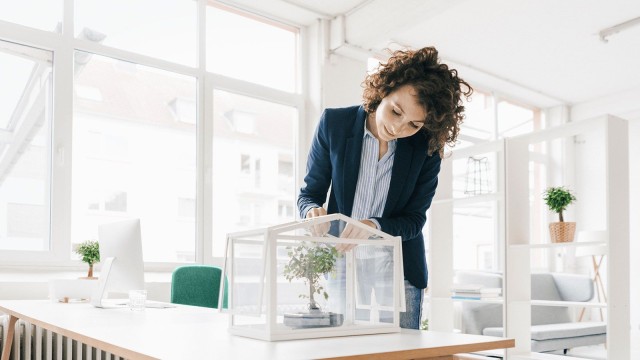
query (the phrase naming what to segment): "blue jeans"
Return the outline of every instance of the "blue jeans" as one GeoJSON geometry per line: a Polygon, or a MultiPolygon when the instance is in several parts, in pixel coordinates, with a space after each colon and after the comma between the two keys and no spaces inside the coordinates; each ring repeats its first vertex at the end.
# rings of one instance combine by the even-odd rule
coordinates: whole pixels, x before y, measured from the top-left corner
{"type": "Polygon", "coordinates": [[[414,286],[406,279],[404,282],[405,290],[406,312],[400,312],[400,327],[410,329],[420,329],[422,309],[422,305],[424,293],[424,289],[419,289],[414,286]]]}

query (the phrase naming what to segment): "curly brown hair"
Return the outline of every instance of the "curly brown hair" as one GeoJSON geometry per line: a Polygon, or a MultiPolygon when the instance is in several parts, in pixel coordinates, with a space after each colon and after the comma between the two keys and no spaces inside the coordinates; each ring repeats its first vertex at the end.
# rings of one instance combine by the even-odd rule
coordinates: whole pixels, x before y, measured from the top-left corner
{"type": "Polygon", "coordinates": [[[443,157],[445,144],[454,145],[460,130],[460,126],[464,118],[464,109],[462,96],[469,98],[473,91],[470,85],[458,76],[457,70],[451,69],[445,64],[439,63],[438,52],[434,47],[425,47],[418,50],[398,50],[393,52],[387,63],[381,65],[376,73],[368,75],[363,82],[363,105],[366,112],[370,114],[375,112],[384,97],[405,84],[411,85],[417,93],[418,100],[425,108],[427,115],[423,127],[428,139],[428,154],[432,155],[436,151],[443,157]]]}

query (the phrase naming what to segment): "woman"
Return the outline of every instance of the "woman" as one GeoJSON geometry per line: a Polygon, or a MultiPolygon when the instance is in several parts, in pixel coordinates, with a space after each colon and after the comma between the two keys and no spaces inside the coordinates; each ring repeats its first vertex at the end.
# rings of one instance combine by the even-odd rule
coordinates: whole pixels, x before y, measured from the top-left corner
{"type": "MultiPolygon", "coordinates": [[[[334,213],[342,213],[391,235],[402,237],[406,300],[406,312],[401,313],[400,321],[401,327],[418,329],[420,325],[423,291],[427,286],[427,269],[422,231],[426,221],[426,214],[436,190],[439,170],[445,144],[454,145],[463,117],[462,96],[471,96],[472,88],[457,75],[457,71],[439,62],[437,50],[431,46],[420,49],[394,52],[387,63],[380,66],[379,71],[366,77],[364,84],[363,105],[324,111],[317,127],[308,157],[305,181],[298,198],[298,206],[302,219],[334,213]],[[327,208],[322,208],[330,188],[327,208]]],[[[345,230],[341,236],[354,238],[358,235],[345,230]]],[[[350,250],[342,246],[339,251],[350,250]]]]}

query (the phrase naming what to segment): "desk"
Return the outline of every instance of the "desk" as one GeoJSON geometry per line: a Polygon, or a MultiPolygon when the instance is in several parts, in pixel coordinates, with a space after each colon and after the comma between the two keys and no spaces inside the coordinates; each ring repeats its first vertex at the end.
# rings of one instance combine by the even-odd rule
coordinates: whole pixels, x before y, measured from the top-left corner
{"type": "MultiPolygon", "coordinates": [[[[19,318],[39,326],[119,356],[134,359],[281,359],[307,359],[312,358],[335,359],[454,359],[453,354],[484,350],[514,347],[515,340],[495,337],[402,329],[401,333],[268,342],[235,336],[228,333],[228,316],[213,309],[180,305],[174,308],[157,309],[152,307],[137,313],[126,308],[114,309],[99,309],[85,303],[77,304],[54,303],[44,300],[1,300],[0,311],[10,315],[10,322],[14,323],[19,318]]],[[[2,360],[8,359],[11,346],[9,339],[3,347],[2,360]]]]}

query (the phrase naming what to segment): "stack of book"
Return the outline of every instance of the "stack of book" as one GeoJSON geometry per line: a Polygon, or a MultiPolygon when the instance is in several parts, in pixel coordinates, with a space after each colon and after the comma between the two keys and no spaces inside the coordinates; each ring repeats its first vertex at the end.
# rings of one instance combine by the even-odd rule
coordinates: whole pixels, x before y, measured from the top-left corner
{"type": "Polygon", "coordinates": [[[502,290],[501,288],[497,288],[485,287],[481,285],[475,284],[455,284],[452,288],[452,299],[466,299],[477,300],[492,299],[496,299],[500,298],[502,290]]]}

